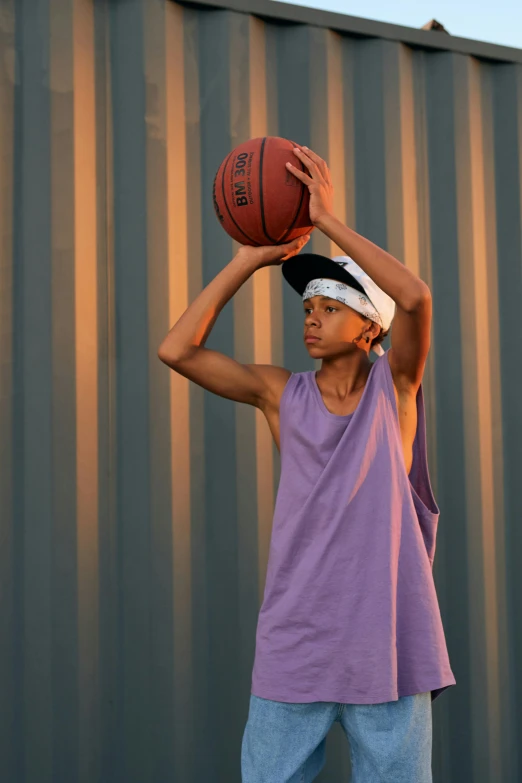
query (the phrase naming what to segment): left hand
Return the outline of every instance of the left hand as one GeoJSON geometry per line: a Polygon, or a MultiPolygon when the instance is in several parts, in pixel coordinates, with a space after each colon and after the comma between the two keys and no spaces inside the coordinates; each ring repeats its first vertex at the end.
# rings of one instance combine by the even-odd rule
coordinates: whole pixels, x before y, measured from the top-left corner
{"type": "Polygon", "coordinates": [[[290,163],[286,164],[288,170],[308,187],[310,195],[309,211],[312,224],[316,226],[321,219],[332,212],[333,204],[333,187],[328,166],[317,154],[305,147],[295,147],[293,151],[297,158],[308,168],[309,175],[290,163]]]}
{"type": "Polygon", "coordinates": [[[284,261],[294,256],[303,248],[310,238],[310,234],[303,235],[292,241],[281,245],[269,246],[241,246],[237,255],[244,260],[255,265],[256,269],[267,266],[276,265],[280,265],[284,261]]]}

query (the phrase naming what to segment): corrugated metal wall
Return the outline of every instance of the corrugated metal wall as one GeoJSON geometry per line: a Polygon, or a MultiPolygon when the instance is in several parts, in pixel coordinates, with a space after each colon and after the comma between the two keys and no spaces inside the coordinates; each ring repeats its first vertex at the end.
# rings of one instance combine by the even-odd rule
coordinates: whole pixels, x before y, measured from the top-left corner
{"type": "MultiPolygon", "coordinates": [[[[262,597],[279,463],[267,425],[256,410],[209,394],[163,367],[155,355],[160,340],[189,303],[231,257],[235,249],[213,215],[211,185],[217,165],[233,146],[253,135],[284,135],[309,145],[330,162],[336,188],[336,212],[358,230],[391,251],[431,284],[434,296],[434,338],[426,380],[433,480],[442,511],[434,571],[456,685],[434,705],[434,780],[438,783],[515,783],[522,780],[519,745],[522,728],[522,493],[522,431],[520,342],[522,335],[522,52],[254,0],[230,0],[238,10],[212,9],[209,0],[187,7],[163,0],[0,0],[0,694],[0,766],[5,783],[230,783],[240,780],[240,744],[248,707],[257,615],[262,597]]],[[[245,361],[282,363],[294,372],[312,368],[301,338],[301,305],[275,268],[258,271],[222,312],[207,344],[245,361]]],[[[337,725],[329,737],[327,766],[318,780],[333,783],[350,779],[346,738],[337,725]]],[[[333,247],[315,231],[312,249],[328,253],[333,247]]]]}

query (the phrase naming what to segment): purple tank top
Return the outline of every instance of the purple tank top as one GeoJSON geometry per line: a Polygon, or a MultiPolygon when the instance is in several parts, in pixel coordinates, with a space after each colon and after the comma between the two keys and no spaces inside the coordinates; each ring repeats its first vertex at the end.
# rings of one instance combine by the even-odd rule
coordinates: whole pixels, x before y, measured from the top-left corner
{"type": "Polygon", "coordinates": [[[427,464],[425,415],[422,386],[417,395],[418,422],[410,474],[406,473],[388,352],[374,362],[355,413],[342,416],[327,411],[313,371],[294,373],[288,379],[280,403],[281,474],[275,507],[264,596],[258,619],[251,693],[270,700],[299,703],[321,701],[368,704],[397,700],[401,696],[431,691],[432,701],[456,681],[450,665],[432,571],[439,512],[431,487],[427,464]]]}

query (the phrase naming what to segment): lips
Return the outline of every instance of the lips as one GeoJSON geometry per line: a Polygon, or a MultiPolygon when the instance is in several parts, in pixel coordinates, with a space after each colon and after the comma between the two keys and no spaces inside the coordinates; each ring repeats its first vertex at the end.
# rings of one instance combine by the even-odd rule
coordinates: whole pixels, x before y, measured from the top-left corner
{"type": "Polygon", "coordinates": [[[320,339],[320,338],[314,335],[307,334],[305,337],[305,342],[312,342],[319,341],[320,339]]]}

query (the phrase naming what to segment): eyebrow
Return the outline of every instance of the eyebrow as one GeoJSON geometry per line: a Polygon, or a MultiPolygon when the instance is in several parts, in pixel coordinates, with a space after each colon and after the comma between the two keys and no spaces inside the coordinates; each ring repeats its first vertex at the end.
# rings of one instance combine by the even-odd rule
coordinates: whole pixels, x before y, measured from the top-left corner
{"type": "MultiPolygon", "coordinates": [[[[337,301],[331,297],[330,297],[323,295],[319,298],[322,300],[328,300],[337,301]]],[[[303,300],[303,304],[307,301],[311,301],[311,298],[306,298],[308,299],[303,300]]]]}

